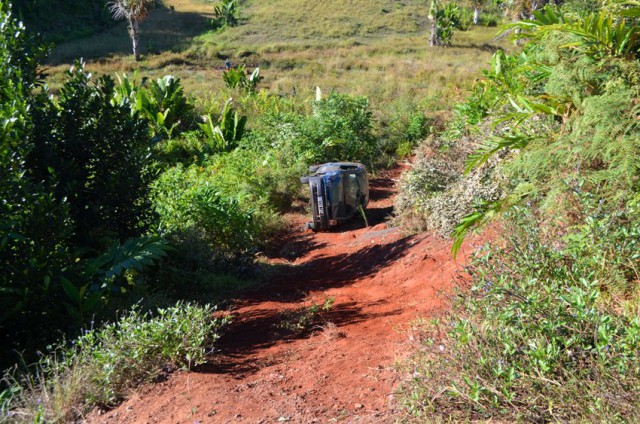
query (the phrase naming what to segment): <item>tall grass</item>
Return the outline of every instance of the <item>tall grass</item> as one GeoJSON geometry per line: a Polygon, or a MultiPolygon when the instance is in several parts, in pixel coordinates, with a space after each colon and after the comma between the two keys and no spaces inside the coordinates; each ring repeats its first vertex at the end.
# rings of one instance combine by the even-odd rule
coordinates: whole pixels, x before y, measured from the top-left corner
{"type": "Polygon", "coordinates": [[[427,26],[428,4],[420,0],[412,0],[402,3],[386,0],[344,2],[331,0],[321,4],[288,0],[254,1],[243,3],[240,25],[223,31],[206,31],[214,9],[211,4],[193,0],[170,1],[175,10],[171,10],[167,1],[143,22],[141,29],[143,60],[138,65],[130,56],[130,42],[123,24],[87,40],[79,40],[58,46],[51,59],[50,83],[54,88],[59,80],[58,74],[78,55],[88,59],[88,69],[100,74],[138,70],[146,76],[157,78],[171,72],[181,78],[186,91],[201,99],[213,96],[224,87],[221,67],[228,56],[234,64],[259,65],[265,78],[262,87],[282,96],[312,98],[317,85],[326,93],[334,89],[347,94],[367,96],[374,108],[384,112],[389,103],[431,98],[443,108],[459,100],[474,76],[491,55],[495,28],[477,27],[455,34],[452,48],[429,48],[427,26]]]}
{"type": "Polygon", "coordinates": [[[129,394],[131,390],[145,383],[154,381],[158,376],[178,368],[189,368],[204,362],[219,334],[221,328],[228,322],[228,317],[218,318],[213,316],[216,307],[179,303],[173,307],[158,310],[155,314],[141,312],[138,308],[134,308],[115,323],[87,331],[69,344],[64,344],[45,356],[26,373],[9,371],[5,374],[3,383],[9,388],[0,394],[0,421],[6,418],[16,422],[69,422],[80,419],[95,406],[109,407],[117,404],[129,394]]]}

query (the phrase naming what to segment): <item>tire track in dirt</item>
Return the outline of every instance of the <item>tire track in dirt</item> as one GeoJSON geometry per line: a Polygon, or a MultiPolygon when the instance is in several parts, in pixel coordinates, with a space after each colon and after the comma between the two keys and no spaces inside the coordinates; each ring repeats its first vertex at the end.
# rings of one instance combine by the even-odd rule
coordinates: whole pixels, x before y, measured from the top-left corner
{"type": "Polygon", "coordinates": [[[121,406],[102,415],[94,414],[87,421],[98,423],[277,423],[351,422],[374,423],[394,421],[393,393],[401,377],[394,367],[395,362],[407,353],[411,337],[407,330],[410,322],[419,317],[431,316],[441,309],[443,302],[441,294],[448,292],[460,265],[450,256],[450,242],[429,234],[406,237],[396,228],[389,228],[383,220],[392,212],[395,184],[403,168],[398,166],[371,180],[371,199],[367,212],[370,227],[365,228],[362,221],[354,221],[331,232],[317,233],[301,230],[306,217],[293,217],[294,229],[283,242],[283,247],[269,261],[281,267],[261,289],[244,293],[233,311],[237,318],[218,345],[219,350],[210,363],[190,372],[179,372],[170,376],[167,381],[142,389],[121,406]],[[280,328],[293,315],[291,311],[321,303],[333,298],[333,306],[326,311],[317,311],[314,323],[301,334],[288,334],[280,328]]]}

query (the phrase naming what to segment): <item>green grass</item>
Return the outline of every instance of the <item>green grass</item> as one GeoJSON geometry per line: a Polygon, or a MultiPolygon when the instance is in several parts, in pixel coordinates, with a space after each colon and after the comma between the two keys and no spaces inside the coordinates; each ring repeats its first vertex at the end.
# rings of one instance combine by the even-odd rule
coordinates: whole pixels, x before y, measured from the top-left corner
{"type": "Polygon", "coordinates": [[[420,105],[427,99],[443,108],[459,100],[479,71],[488,61],[494,48],[495,28],[475,27],[471,31],[455,33],[452,48],[429,48],[427,25],[428,6],[425,1],[416,0],[399,3],[388,0],[342,2],[334,0],[316,4],[294,0],[251,1],[243,4],[240,26],[219,31],[208,31],[213,5],[197,0],[165,1],[165,7],[153,11],[141,26],[141,44],[144,55],[142,62],[135,63],[130,53],[130,44],[124,23],[86,40],[79,40],[58,46],[52,54],[49,83],[54,89],[61,80],[60,74],[78,57],[84,57],[88,63],[87,68],[97,74],[108,74],[138,71],[140,75],[156,78],[170,73],[181,78],[186,91],[203,101],[216,96],[223,87],[221,66],[227,56],[234,64],[243,63],[260,66],[265,79],[260,85],[276,94],[311,99],[317,85],[326,93],[334,89],[347,94],[368,96],[375,110],[384,115],[387,106],[396,102],[420,105]],[[169,3],[174,6],[175,12],[168,8],[169,3]]]}

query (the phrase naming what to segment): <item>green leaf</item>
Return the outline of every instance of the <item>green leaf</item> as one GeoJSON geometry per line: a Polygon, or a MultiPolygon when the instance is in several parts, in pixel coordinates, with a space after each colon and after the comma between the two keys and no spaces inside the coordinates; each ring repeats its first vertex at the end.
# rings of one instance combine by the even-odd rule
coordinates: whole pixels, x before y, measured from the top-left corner
{"type": "Polygon", "coordinates": [[[66,278],[61,276],[60,279],[63,289],[68,298],[72,300],[76,305],[81,305],[81,297],[80,293],[76,287],[66,278]]]}

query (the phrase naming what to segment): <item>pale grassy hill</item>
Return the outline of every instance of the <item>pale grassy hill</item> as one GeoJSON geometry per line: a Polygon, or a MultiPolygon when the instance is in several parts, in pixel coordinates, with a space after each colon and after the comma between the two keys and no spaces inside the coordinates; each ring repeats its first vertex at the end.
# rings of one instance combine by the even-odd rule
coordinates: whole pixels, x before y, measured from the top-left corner
{"type": "Polygon", "coordinates": [[[224,58],[230,57],[234,64],[241,63],[260,66],[265,79],[261,86],[281,95],[311,97],[316,86],[320,86],[325,92],[334,89],[350,94],[367,95],[376,110],[405,108],[408,104],[428,108],[442,108],[457,100],[489,59],[494,48],[495,28],[476,27],[456,34],[450,48],[432,48],[428,46],[428,4],[421,0],[394,1],[390,0],[330,0],[319,2],[296,0],[247,1],[242,4],[240,26],[219,31],[210,31],[210,21],[213,17],[213,3],[199,0],[163,0],[164,7],[154,10],[142,26],[141,46],[146,53],[141,62],[135,63],[129,54],[130,44],[124,24],[88,39],[75,41],[58,47],[52,56],[51,83],[54,87],[60,79],[60,74],[75,57],[83,57],[89,61],[88,68],[97,73],[131,72],[137,69],[140,75],[155,77],[170,73],[181,77],[185,88],[206,104],[218,104],[210,98],[218,96],[223,85],[220,71],[224,58]]]}

